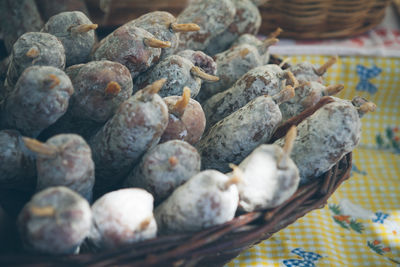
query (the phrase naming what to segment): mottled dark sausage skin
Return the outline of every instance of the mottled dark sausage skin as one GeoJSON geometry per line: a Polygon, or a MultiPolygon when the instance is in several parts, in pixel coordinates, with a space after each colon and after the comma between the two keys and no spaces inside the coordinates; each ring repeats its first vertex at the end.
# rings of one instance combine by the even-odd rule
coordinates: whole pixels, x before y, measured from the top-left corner
{"type": "Polygon", "coordinates": [[[121,103],[129,98],[132,94],[133,85],[131,76],[129,70],[123,65],[119,63],[106,60],[90,62],[81,66],[77,72],[76,68],[71,68],[71,76],[68,68],[66,72],[70,77],[75,90],[74,94],[71,97],[71,101],[69,111],[73,117],[104,123],[113,115],[121,103]]]}
{"type": "Polygon", "coordinates": [[[145,29],[147,31],[152,34],[158,39],[164,41],[169,41],[171,44],[171,46],[167,48],[163,48],[161,54],[162,59],[170,55],[172,55],[178,46],[179,42],[179,38],[180,34],[185,34],[185,32],[195,31],[200,30],[198,26],[192,23],[188,24],[184,24],[177,25],[177,19],[173,15],[168,12],[164,11],[154,11],[143,15],[136,19],[127,23],[127,24],[141,28],[145,29]]]}
{"type": "Polygon", "coordinates": [[[285,101],[294,95],[294,91],[291,87],[287,94],[285,89],[279,94],[273,97],[265,95],[257,97],[244,106],[223,119],[210,128],[206,135],[205,134],[196,146],[202,158],[202,169],[215,169],[224,172],[228,172],[230,163],[238,164],[258,146],[268,141],[281,121],[282,117],[278,104],[285,101]]]}
{"type": "Polygon", "coordinates": [[[159,61],[161,53],[161,48],[157,48],[149,47],[144,41],[155,37],[152,34],[143,29],[125,24],[114,31],[102,40],[94,50],[92,56],[92,60],[100,60],[105,59],[118,62],[126,66],[130,70],[132,78],[134,79],[141,73],[147,70],[159,61]]]}
{"type": "Polygon", "coordinates": [[[36,191],[40,191],[49,187],[56,186],[65,186],[73,190],[90,202],[92,199],[92,191],[94,184],[94,165],[90,148],[81,136],[73,134],[60,134],[49,139],[46,143],[42,143],[34,139],[26,138],[24,140],[29,149],[37,154],[37,158],[36,162],[37,168],[37,178],[36,191]]]}
{"type": "Polygon", "coordinates": [[[93,135],[104,125],[106,121],[112,117],[121,103],[129,98],[132,94],[133,82],[129,70],[122,64],[105,60],[100,61],[95,61],[84,64],[80,64],[71,66],[66,69],[66,73],[70,78],[74,87],[76,89],[70,100],[68,111],[59,120],[44,131],[39,137],[40,140],[46,140],[54,135],[64,133],[75,133],[80,135],[86,139],[88,139],[93,135]]]}
{"type": "Polygon", "coordinates": [[[124,183],[124,186],[129,187],[139,187],[145,189],[153,195],[156,203],[159,203],[166,198],[179,186],[184,183],[200,171],[201,162],[200,161],[200,156],[196,149],[188,143],[180,140],[172,140],[156,146],[145,154],[140,162],[130,174],[124,183]]]}
{"type": "Polygon", "coordinates": [[[14,130],[2,130],[0,133],[0,188],[26,189],[30,189],[34,186],[36,179],[36,162],[35,164],[36,156],[25,145],[19,132],[14,130]]]}
{"type": "Polygon", "coordinates": [[[343,85],[325,86],[318,82],[308,82],[302,84],[296,88],[295,93],[295,97],[286,102],[281,104],[279,107],[282,113],[282,122],[284,122],[290,118],[295,116],[299,114],[306,109],[314,105],[324,96],[334,95],[343,89],[343,85]]]}
{"type": "Polygon", "coordinates": [[[180,14],[177,18],[179,23],[195,23],[200,26],[200,31],[188,33],[180,36],[178,51],[188,49],[205,51],[215,37],[224,32],[233,21],[236,13],[236,8],[231,0],[203,0],[190,3],[180,14]]]}
{"type": "Polygon", "coordinates": [[[323,75],[331,66],[337,62],[338,58],[336,57],[332,57],[322,65],[318,67],[311,64],[311,63],[307,62],[303,62],[293,65],[288,69],[292,72],[299,82],[318,82],[322,84],[324,83],[323,79],[323,75]]]}
{"type": "Polygon", "coordinates": [[[211,75],[216,75],[217,73],[217,64],[212,57],[208,56],[208,55],[201,51],[196,51],[188,49],[189,50],[184,50],[177,53],[180,56],[189,59],[194,65],[199,67],[207,73],[211,75]]]}
{"type": "Polygon", "coordinates": [[[200,90],[202,81],[199,77],[192,75],[191,70],[194,65],[190,60],[177,55],[172,55],[162,60],[153,68],[149,71],[137,77],[135,81],[136,88],[141,89],[155,81],[165,77],[167,80],[163,87],[158,94],[163,97],[175,95],[180,95],[184,86],[190,87],[191,91],[191,96],[194,97],[197,95],[200,90]]]}
{"type": "Polygon", "coordinates": [[[161,90],[159,94],[163,97],[174,95],[180,95],[182,88],[186,86],[191,89],[191,97],[196,97],[200,90],[202,82],[202,80],[215,82],[218,81],[218,77],[208,74],[198,67],[193,64],[189,59],[176,55],[171,55],[158,63],[155,67],[143,74],[137,77],[135,84],[138,88],[142,88],[155,81],[163,77],[167,78],[167,81],[161,90]]]}
{"type": "Polygon", "coordinates": [[[21,239],[25,249],[32,252],[58,255],[75,253],[79,250],[79,246],[88,235],[90,231],[92,220],[92,213],[88,202],[75,192],[65,187],[51,187],[40,192],[34,195],[32,199],[27,203],[19,215],[17,223],[21,239]]]}
{"type": "Polygon", "coordinates": [[[176,139],[185,141],[193,145],[199,141],[204,132],[206,123],[205,118],[204,112],[201,106],[197,101],[190,98],[190,90],[185,86],[182,98],[178,96],[173,96],[165,97],[164,100],[168,106],[169,114],[169,120],[168,125],[161,138],[160,142],[163,142],[176,139]]]}
{"type": "Polygon", "coordinates": [[[127,100],[121,104],[115,115],[90,139],[89,143],[92,149],[94,162],[96,167],[96,187],[105,188],[116,184],[125,178],[143,153],[153,146],[157,144],[168,123],[168,110],[166,104],[156,92],[161,88],[165,80],[163,80],[155,83],[139,91],[127,100]],[[156,90],[152,90],[157,83],[156,90]]]}
{"type": "Polygon", "coordinates": [[[6,86],[13,88],[21,74],[25,69],[34,65],[43,66],[52,66],[61,69],[65,68],[66,59],[63,45],[56,37],[48,33],[32,32],[28,32],[19,37],[13,46],[10,62],[7,73],[6,86]]]}
{"type": "Polygon", "coordinates": [[[3,33],[4,43],[8,52],[11,53],[12,47],[14,43],[20,36],[26,32],[35,32],[40,30],[43,26],[43,22],[37,8],[36,4],[34,0],[21,0],[17,1],[13,0],[2,0],[0,3],[0,20],[1,26],[3,33]]]}
{"type": "Polygon", "coordinates": [[[210,42],[205,51],[208,55],[214,55],[223,51],[229,48],[236,39],[241,35],[246,33],[251,34],[257,34],[261,24],[261,15],[257,7],[249,0],[231,0],[236,9],[236,11],[233,22],[221,33],[213,38],[210,42]]]}
{"type": "Polygon", "coordinates": [[[245,74],[230,88],[213,96],[205,102],[204,101],[203,109],[206,115],[207,127],[208,128],[217,122],[248,103],[248,102],[257,97],[265,94],[274,95],[281,91],[284,87],[282,85],[283,80],[286,79],[286,74],[278,65],[270,64],[271,65],[266,65],[255,68],[249,71],[245,74]]]}
{"type": "Polygon", "coordinates": [[[20,76],[14,89],[7,98],[3,105],[3,110],[0,114],[0,124],[2,128],[16,129],[20,131],[23,135],[31,137],[36,137],[46,128],[52,124],[64,114],[68,107],[69,99],[73,92],[72,84],[68,76],[61,70],[54,67],[46,66],[33,66],[26,69],[20,76]]]}
{"type": "Polygon", "coordinates": [[[97,24],[93,24],[85,14],[79,11],[72,11],[70,12],[63,12],[53,16],[47,21],[42,30],[42,32],[46,32],[54,35],[61,41],[65,49],[66,59],[66,66],[82,63],[88,62],[92,48],[95,43],[95,34],[94,29],[97,29],[97,24]]]}

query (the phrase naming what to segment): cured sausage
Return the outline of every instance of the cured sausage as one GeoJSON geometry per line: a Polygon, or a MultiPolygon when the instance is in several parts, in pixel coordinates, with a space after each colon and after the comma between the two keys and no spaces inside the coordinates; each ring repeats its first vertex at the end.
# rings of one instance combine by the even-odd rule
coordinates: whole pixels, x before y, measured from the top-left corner
{"type": "Polygon", "coordinates": [[[95,248],[100,250],[107,249],[111,249],[130,244],[155,237],[157,233],[157,226],[153,214],[153,198],[151,194],[142,189],[132,188],[127,189],[123,189],[111,192],[104,195],[100,198],[92,205],[93,221],[93,225],[88,238],[88,243],[95,248]]]}
{"type": "Polygon", "coordinates": [[[215,170],[206,170],[197,174],[184,184],[177,188],[168,199],[167,199],[155,209],[155,216],[160,232],[164,233],[185,232],[193,232],[224,223],[234,218],[237,207],[239,198],[236,184],[240,181],[236,176],[231,178],[226,175],[215,170]]]}
{"type": "Polygon", "coordinates": [[[205,129],[205,124],[206,124],[204,112],[200,104],[195,100],[190,98],[190,89],[185,86],[182,97],[176,96],[170,96],[163,99],[167,105],[169,113],[169,120],[168,125],[161,138],[160,142],[163,142],[176,139],[185,141],[193,145],[199,141],[205,129]]]}
{"type": "Polygon", "coordinates": [[[92,199],[92,192],[95,178],[94,173],[94,164],[92,159],[91,150],[82,137],[72,134],[61,134],[50,138],[45,144],[34,139],[28,138],[23,138],[26,146],[37,155],[36,166],[37,164],[37,179],[36,190],[40,191],[49,187],[56,186],[65,186],[73,190],[90,202],[92,199]]]}
{"type": "Polygon", "coordinates": [[[215,169],[224,172],[229,170],[229,163],[238,164],[258,146],[268,141],[281,121],[282,117],[278,105],[283,102],[294,96],[294,91],[293,87],[289,85],[279,93],[272,97],[265,95],[257,97],[244,106],[223,119],[210,128],[207,133],[199,142],[196,146],[202,158],[203,169],[215,169]]]}
{"type": "Polygon", "coordinates": [[[155,146],[144,155],[140,163],[135,168],[124,182],[124,186],[129,187],[138,187],[148,190],[154,197],[157,204],[166,198],[179,186],[184,183],[200,171],[201,163],[199,154],[195,148],[186,142],[178,140],[172,140],[155,146]]]}
{"type": "Polygon", "coordinates": [[[25,205],[18,217],[17,223],[22,242],[26,250],[40,253],[61,255],[59,254],[70,254],[77,253],[81,244],[90,232],[92,220],[92,215],[89,204],[85,199],[73,191],[65,187],[51,187],[40,192],[34,195],[30,201],[25,205]]]}
{"type": "Polygon", "coordinates": [[[168,109],[165,103],[157,93],[166,81],[162,79],[139,91],[127,100],[121,104],[115,115],[90,139],[89,143],[92,149],[96,170],[96,185],[100,190],[109,188],[121,182],[128,174],[134,165],[145,152],[159,142],[160,138],[168,124],[168,109]]]}

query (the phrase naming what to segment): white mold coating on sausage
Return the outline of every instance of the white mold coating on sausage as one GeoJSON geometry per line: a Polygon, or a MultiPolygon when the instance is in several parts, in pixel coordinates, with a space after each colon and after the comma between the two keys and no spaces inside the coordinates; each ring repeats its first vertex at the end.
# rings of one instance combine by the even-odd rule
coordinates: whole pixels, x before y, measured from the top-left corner
{"type": "Polygon", "coordinates": [[[216,75],[217,73],[217,64],[212,57],[208,56],[208,55],[201,51],[196,51],[188,49],[178,52],[177,55],[188,59],[196,66],[200,67],[203,70],[208,74],[212,75],[216,75]]]}
{"type": "Polygon", "coordinates": [[[171,196],[156,208],[155,212],[155,216],[160,232],[193,232],[224,223],[234,218],[239,199],[236,185],[231,185],[225,189],[225,184],[230,178],[226,175],[214,170],[206,170],[197,174],[184,184],[176,189],[171,196]]]}
{"type": "Polygon", "coordinates": [[[261,40],[255,35],[251,34],[242,34],[232,45],[232,47],[235,46],[243,44],[248,44],[254,46],[258,49],[260,55],[262,55],[260,60],[262,61],[264,65],[269,63],[270,54],[267,51],[265,43],[261,40]]]}
{"type": "Polygon", "coordinates": [[[92,205],[93,221],[93,225],[88,238],[90,243],[101,249],[111,249],[130,244],[155,237],[157,233],[157,226],[153,214],[153,198],[151,194],[142,189],[132,188],[127,189],[123,189],[111,192],[104,195],[100,198],[92,205]]]}
{"type": "Polygon", "coordinates": [[[271,208],[278,206],[291,197],[297,189],[300,179],[297,167],[291,159],[287,159],[287,167],[284,169],[278,169],[278,161],[283,152],[280,146],[274,145],[260,145],[245,159],[240,163],[239,167],[243,174],[241,183],[238,184],[239,196],[239,209],[246,212],[249,212],[271,208]]]}

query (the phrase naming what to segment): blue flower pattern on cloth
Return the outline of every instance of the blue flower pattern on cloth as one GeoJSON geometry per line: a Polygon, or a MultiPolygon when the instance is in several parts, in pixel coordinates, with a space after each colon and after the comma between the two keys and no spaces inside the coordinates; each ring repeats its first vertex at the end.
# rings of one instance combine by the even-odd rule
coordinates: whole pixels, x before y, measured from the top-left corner
{"type": "Polygon", "coordinates": [[[322,258],[322,256],[316,253],[312,252],[307,252],[300,248],[296,248],[291,251],[293,253],[303,258],[304,259],[294,259],[284,260],[283,262],[285,266],[290,267],[315,267],[315,266],[314,262],[322,258]]]}
{"type": "Polygon", "coordinates": [[[357,84],[356,89],[358,91],[365,91],[370,93],[371,94],[375,94],[378,90],[376,86],[369,81],[369,80],[378,76],[382,71],[383,70],[375,65],[371,68],[366,67],[361,65],[357,65],[356,70],[357,73],[360,79],[359,83],[357,84]]]}
{"type": "Polygon", "coordinates": [[[387,219],[389,216],[390,215],[382,212],[376,212],[375,214],[376,216],[377,217],[371,220],[375,223],[378,223],[383,224],[385,219],[387,219]]]}

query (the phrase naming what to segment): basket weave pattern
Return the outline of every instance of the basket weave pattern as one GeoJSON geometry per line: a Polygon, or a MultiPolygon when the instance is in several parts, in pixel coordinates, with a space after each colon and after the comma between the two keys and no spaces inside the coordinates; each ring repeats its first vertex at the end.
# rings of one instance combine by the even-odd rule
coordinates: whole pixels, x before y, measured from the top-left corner
{"type": "Polygon", "coordinates": [[[259,8],[263,19],[261,33],[268,33],[274,31],[279,25],[284,31],[280,36],[300,39],[345,37],[356,35],[364,32],[380,23],[384,16],[386,7],[390,4],[391,0],[288,0],[284,1],[280,0],[271,0],[263,6],[259,8]]]}

